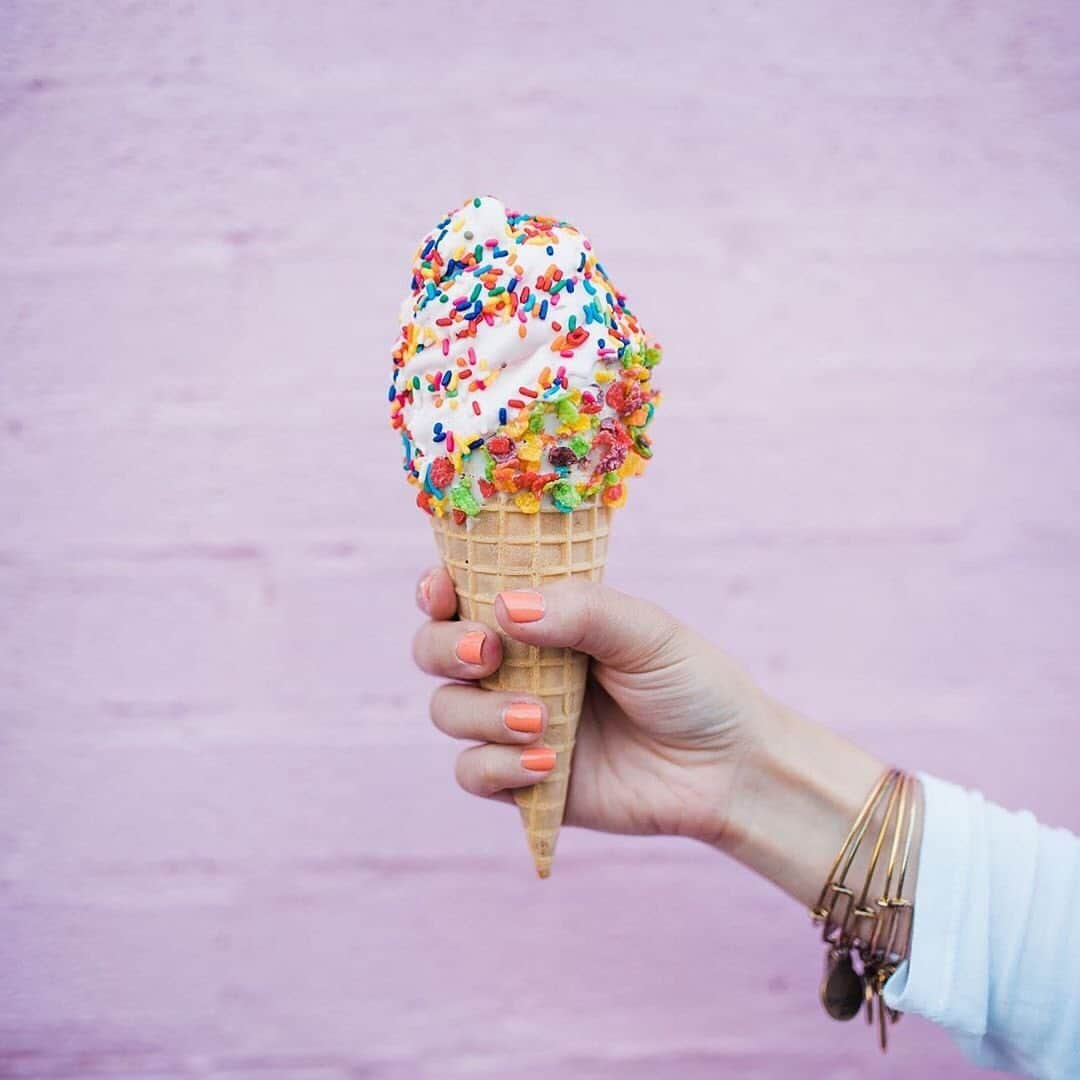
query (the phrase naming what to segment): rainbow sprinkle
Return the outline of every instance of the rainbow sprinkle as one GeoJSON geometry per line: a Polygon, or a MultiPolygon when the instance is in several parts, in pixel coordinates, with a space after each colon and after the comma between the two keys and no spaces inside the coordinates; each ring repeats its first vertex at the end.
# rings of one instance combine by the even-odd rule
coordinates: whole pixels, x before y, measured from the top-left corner
{"type": "Polygon", "coordinates": [[[661,358],[660,347],[647,336],[592,251],[590,242],[573,226],[553,218],[508,211],[493,197],[476,197],[438,223],[417,249],[393,360],[393,378],[388,392],[391,424],[402,436],[405,475],[418,489],[417,502],[427,513],[472,516],[495,494],[509,495],[524,512],[537,512],[545,502],[566,513],[597,494],[610,506],[623,505],[626,479],[640,472],[653,452],[647,430],[660,397],[651,384],[652,371],[661,358]]]}

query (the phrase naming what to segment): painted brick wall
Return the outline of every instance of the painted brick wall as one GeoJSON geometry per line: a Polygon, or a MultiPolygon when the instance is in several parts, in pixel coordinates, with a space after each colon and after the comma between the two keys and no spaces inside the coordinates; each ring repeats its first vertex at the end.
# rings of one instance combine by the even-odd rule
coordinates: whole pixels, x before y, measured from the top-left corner
{"type": "Polygon", "coordinates": [[[667,349],[655,465],[620,519],[610,579],[661,601],[725,645],[777,694],[898,761],[983,787],[990,796],[1077,828],[1080,566],[1080,18],[1070,2],[530,5],[240,2],[6,2],[0,19],[0,1076],[343,1080],[347,1079],[970,1076],[942,1033],[909,1019],[882,1063],[864,1031],[830,1026],[814,1000],[820,958],[802,912],[764,884],[690,843],[564,834],[555,878],[535,882],[513,812],[467,800],[450,780],[452,753],[425,720],[429,685],[409,668],[413,581],[434,547],[403,483],[383,401],[388,352],[411,247],[440,212],[477,191],[582,223],[667,349]]]}

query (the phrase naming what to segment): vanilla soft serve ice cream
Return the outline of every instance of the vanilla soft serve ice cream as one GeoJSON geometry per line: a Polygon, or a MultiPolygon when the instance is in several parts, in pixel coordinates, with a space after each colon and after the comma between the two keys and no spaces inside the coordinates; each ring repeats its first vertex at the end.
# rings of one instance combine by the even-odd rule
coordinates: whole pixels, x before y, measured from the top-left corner
{"type": "Polygon", "coordinates": [[[470,516],[479,512],[485,501],[502,494],[527,514],[538,511],[545,501],[565,512],[598,495],[610,507],[625,501],[625,480],[639,471],[652,452],[647,431],[658,397],[651,384],[652,370],[660,359],[660,348],[645,334],[583,234],[564,221],[510,211],[492,197],[477,197],[443,219],[421,243],[413,263],[409,295],[402,305],[391,389],[391,424],[401,432],[405,474],[419,489],[417,503],[428,513],[470,516]]]}

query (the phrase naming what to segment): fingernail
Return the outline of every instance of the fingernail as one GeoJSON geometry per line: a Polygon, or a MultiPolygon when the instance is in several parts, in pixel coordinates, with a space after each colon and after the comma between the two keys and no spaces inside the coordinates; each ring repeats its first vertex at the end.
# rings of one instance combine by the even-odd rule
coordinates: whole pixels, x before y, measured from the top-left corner
{"type": "Polygon", "coordinates": [[[543,616],[545,608],[542,595],[534,591],[505,591],[500,594],[511,620],[516,623],[528,623],[537,621],[543,616]]]}
{"type": "Polygon", "coordinates": [[[556,765],[556,753],[552,748],[542,747],[529,747],[521,755],[520,761],[522,766],[529,771],[544,772],[549,771],[556,765]]]}
{"type": "Polygon", "coordinates": [[[459,640],[456,647],[456,654],[460,660],[466,663],[475,665],[481,663],[483,645],[487,635],[482,631],[471,631],[464,634],[459,640]]]}
{"type": "Polygon", "coordinates": [[[532,703],[511,703],[504,712],[504,722],[509,729],[516,732],[534,734],[540,732],[543,726],[543,712],[540,705],[532,703]]]}
{"type": "Polygon", "coordinates": [[[419,606],[426,612],[430,610],[430,594],[431,582],[434,571],[430,572],[419,582],[417,590],[417,598],[419,606]]]}

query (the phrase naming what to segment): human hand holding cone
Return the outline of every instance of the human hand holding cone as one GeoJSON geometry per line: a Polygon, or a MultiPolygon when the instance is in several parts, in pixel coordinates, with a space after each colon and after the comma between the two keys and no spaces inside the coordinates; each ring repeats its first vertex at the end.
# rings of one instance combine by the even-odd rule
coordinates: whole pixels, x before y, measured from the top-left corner
{"type": "Polygon", "coordinates": [[[539,876],[548,877],[569,788],[572,754],[588,676],[588,657],[569,649],[527,646],[503,634],[493,613],[499,592],[535,588],[560,577],[602,578],[612,511],[626,500],[625,480],[639,472],[653,451],[646,430],[658,399],[650,377],[661,356],[594,255],[590,243],[575,227],[556,219],[507,211],[495,198],[475,198],[440,222],[418,248],[394,357],[390,423],[402,435],[406,478],[418,487],[417,504],[431,516],[438,547],[456,588],[460,614],[489,626],[503,639],[503,664],[482,686],[536,697],[548,707],[547,746],[556,751],[556,767],[539,783],[515,792],[539,876]]]}
{"type": "Polygon", "coordinates": [[[548,719],[545,744],[558,753],[555,768],[542,782],[514,791],[538,876],[548,878],[568,795],[574,745],[586,687],[589,657],[572,649],[529,646],[503,634],[494,614],[494,600],[501,591],[535,588],[562,577],[578,577],[599,582],[605,568],[611,510],[597,497],[568,514],[548,507],[530,515],[520,511],[508,496],[492,499],[478,514],[458,522],[450,515],[431,519],[440,554],[454,584],[462,617],[481,622],[501,635],[504,656],[500,669],[480,683],[486,688],[528,694],[546,704],[548,719]]]}

